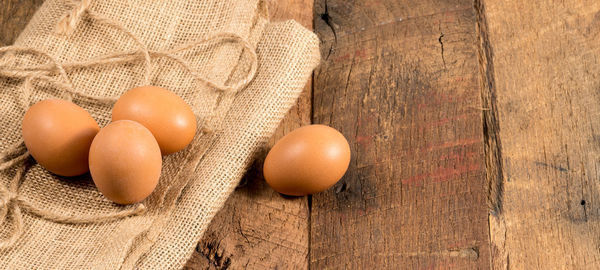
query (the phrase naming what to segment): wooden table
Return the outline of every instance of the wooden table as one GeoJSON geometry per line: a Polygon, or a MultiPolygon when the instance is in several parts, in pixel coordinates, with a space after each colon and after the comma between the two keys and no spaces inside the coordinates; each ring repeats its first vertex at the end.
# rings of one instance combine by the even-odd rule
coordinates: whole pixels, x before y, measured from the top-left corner
{"type": "MultiPolygon", "coordinates": [[[[315,30],[322,40],[323,63],[315,72],[312,82],[280,127],[270,144],[296,127],[311,123],[323,123],[339,129],[350,141],[353,156],[348,173],[335,187],[311,197],[284,198],[267,187],[261,176],[260,157],[210,226],[186,269],[322,269],[600,269],[600,156],[600,3],[596,0],[531,1],[481,0],[364,1],[340,0],[304,0],[270,0],[272,20],[294,19],[315,30]]],[[[11,44],[42,0],[0,0],[0,45],[11,44]]]]}

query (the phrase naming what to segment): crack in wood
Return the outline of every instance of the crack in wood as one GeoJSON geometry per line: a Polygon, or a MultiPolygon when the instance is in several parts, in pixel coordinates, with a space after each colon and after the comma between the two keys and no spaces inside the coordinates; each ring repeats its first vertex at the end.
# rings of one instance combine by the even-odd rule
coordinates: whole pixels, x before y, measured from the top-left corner
{"type": "Polygon", "coordinates": [[[440,31],[440,35],[438,39],[439,45],[440,43],[441,52],[441,56],[443,63],[444,69],[448,69],[446,67],[446,63],[444,55],[444,44],[442,39],[444,36],[444,34],[441,29],[441,23],[439,26],[440,31]]]}
{"type": "Polygon", "coordinates": [[[503,182],[504,179],[501,141],[499,135],[499,123],[497,111],[496,90],[494,74],[493,56],[493,52],[488,35],[487,22],[483,5],[480,0],[475,0],[477,35],[479,43],[478,50],[479,67],[480,69],[482,107],[490,110],[482,110],[483,124],[484,147],[485,155],[487,188],[488,194],[488,204],[490,212],[495,215],[501,214],[502,210],[502,204],[503,182]]]}
{"type": "Polygon", "coordinates": [[[228,269],[232,261],[230,257],[223,254],[225,250],[221,247],[220,242],[214,241],[207,241],[202,243],[204,244],[196,246],[196,250],[204,256],[208,261],[212,265],[217,269],[223,270],[228,269]]]}
{"type": "Polygon", "coordinates": [[[337,43],[337,34],[332,22],[332,18],[329,13],[328,5],[328,1],[324,1],[324,11],[323,13],[319,15],[319,18],[324,21],[326,25],[330,28],[332,32],[334,37],[334,41],[333,43],[329,49],[328,54],[324,60],[328,60],[334,49],[337,43]]]}
{"type": "Polygon", "coordinates": [[[398,253],[393,254],[399,256],[412,257],[437,257],[458,258],[465,259],[475,261],[479,259],[479,252],[477,247],[468,247],[464,248],[456,249],[451,249],[439,251],[423,252],[416,252],[398,253]]]}
{"type": "MultiPolygon", "coordinates": [[[[482,117],[486,171],[487,202],[490,213],[488,219],[490,246],[493,255],[490,258],[490,269],[510,269],[510,263],[509,254],[505,247],[507,235],[506,226],[502,213],[502,205],[504,178],[505,169],[502,157],[502,148],[499,133],[499,127],[493,59],[493,52],[488,35],[489,33],[485,9],[484,5],[481,0],[474,0],[474,8],[476,15],[476,33],[478,41],[478,55],[480,75],[482,107],[488,110],[482,110],[482,117]]],[[[510,173],[507,169],[506,173],[508,182],[510,179],[510,173]]]]}
{"type": "Polygon", "coordinates": [[[535,161],[534,164],[538,166],[545,167],[560,171],[561,172],[568,172],[569,170],[570,169],[564,168],[560,166],[553,165],[538,161],[535,161]]]}
{"type": "Polygon", "coordinates": [[[585,200],[581,200],[580,204],[583,208],[584,216],[584,221],[586,222],[588,221],[588,217],[586,205],[586,201],[585,200]]]}

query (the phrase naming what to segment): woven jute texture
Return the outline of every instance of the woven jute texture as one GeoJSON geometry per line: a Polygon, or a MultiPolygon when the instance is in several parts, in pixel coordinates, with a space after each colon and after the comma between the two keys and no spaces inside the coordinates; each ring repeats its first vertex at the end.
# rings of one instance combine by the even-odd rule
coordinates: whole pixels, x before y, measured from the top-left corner
{"type": "Polygon", "coordinates": [[[318,40],[314,34],[293,21],[270,23],[265,5],[261,0],[181,0],[159,1],[137,0],[46,0],[12,47],[0,48],[0,200],[0,269],[179,269],[184,265],[213,217],[236,186],[258,150],[272,134],[285,114],[293,104],[319,61],[318,40]],[[113,102],[128,89],[149,84],[164,87],[182,97],[193,109],[200,127],[193,142],[183,151],[164,157],[161,179],[154,193],[140,204],[121,206],[110,202],[97,191],[89,175],[65,178],[48,173],[30,157],[22,143],[20,123],[27,108],[38,101],[49,98],[68,99],[86,109],[102,127],[109,123],[113,102]]]}

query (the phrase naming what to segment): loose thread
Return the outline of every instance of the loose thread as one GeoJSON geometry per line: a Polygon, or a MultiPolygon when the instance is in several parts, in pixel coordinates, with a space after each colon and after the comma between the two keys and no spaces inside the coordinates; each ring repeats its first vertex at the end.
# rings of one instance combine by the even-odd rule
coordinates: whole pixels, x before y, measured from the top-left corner
{"type": "Polygon", "coordinates": [[[86,12],[92,2],[89,0],[82,0],[78,3],[73,1],[66,1],[72,7],[71,12],[66,14],[57,24],[56,33],[67,36],[71,34],[75,29],[77,25],[81,20],[82,15],[86,12]]]}
{"type": "Polygon", "coordinates": [[[0,193],[3,199],[1,204],[3,217],[2,221],[6,223],[6,217],[8,214],[8,212],[12,210],[13,214],[13,226],[14,228],[11,234],[7,238],[0,241],[0,249],[8,247],[13,246],[23,233],[24,229],[23,219],[22,215],[21,210],[15,202],[15,200],[18,196],[18,188],[20,181],[22,177],[25,172],[26,166],[22,166],[17,169],[14,177],[11,180],[9,189],[5,186],[0,184],[0,193]]]}
{"type": "Polygon", "coordinates": [[[0,170],[4,170],[18,164],[29,157],[29,154],[26,150],[26,152],[18,156],[0,164],[0,170]]]}
{"type": "Polygon", "coordinates": [[[147,208],[143,204],[139,204],[134,207],[116,213],[112,213],[100,215],[89,215],[85,216],[77,215],[62,215],[46,210],[42,210],[26,201],[22,198],[18,197],[20,208],[27,212],[40,217],[46,220],[49,220],[57,223],[74,224],[79,224],[100,223],[114,221],[126,217],[140,214],[146,212],[147,208]]]}
{"type": "MultiPolygon", "coordinates": [[[[188,45],[169,50],[161,51],[148,51],[149,57],[164,57],[172,60],[179,65],[193,77],[197,81],[217,90],[225,92],[235,92],[247,86],[254,78],[258,65],[258,61],[256,53],[249,43],[237,35],[229,33],[221,33],[190,43],[193,46],[188,45]],[[175,54],[180,52],[212,41],[218,43],[225,42],[240,43],[244,50],[249,56],[251,65],[250,69],[244,78],[231,85],[218,84],[204,78],[184,60],[175,54]]],[[[125,52],[115,53],[80,62],[65,63],[58,65],[53,63],[49,64],[42,64],[34,67],[8,68],[0,69],[0,76],[18,78],[50,76],[56,72],[64,73],[57,68],[60,67],[66,75],[66,70],[80,69],[112,64],[118,64],[130,62],[138,60],[142,57],[145,58],[145,54],[141,55],[140,51],[129,51],[125,52]]],[[[0,53],[11,51],[36,54],[46,56],[48,55],[35,49],[12,46],[0,48],[0,53]]],[[[106,98],[99,96],[91,96],[95,98],[106,98]]],[[[64,75],[62,77],[68,78],[68,76],[64,75]]],[[[50,56],[46,58],[52,59],[50,56]]]]}
{"type": "Polygon", "coordinates": [[[131,38],[140,47],[140,51],[143,55],[146,69],[145,68],[144,80],[145,84],[149,84],[151,79],[152,70],[153,70],[151,59],[146,45],[136,36],[130,31],[118,23],[90,10],[86,13],[92,18],[100,23],[110,26],[124,33],[131,38]]]}
{"type": "Polygon", "coordinates": [[[6,150],[0,153],[0,171],[7,169],[19,163],[27,158],[29,154],[27,152],[22,139],[21,139],[7,148],[6,150]]]}

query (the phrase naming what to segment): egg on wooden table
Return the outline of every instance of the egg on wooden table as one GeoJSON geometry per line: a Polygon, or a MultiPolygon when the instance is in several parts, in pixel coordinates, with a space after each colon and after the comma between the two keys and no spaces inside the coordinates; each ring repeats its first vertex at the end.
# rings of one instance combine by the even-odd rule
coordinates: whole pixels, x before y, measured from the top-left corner
{"type": "Polygon", "coordinates": [[[197,125],[195,116],[189,105],[181,98],[169,90],[154,86],[141,86],[130,90],[123,94],[114,105],[112,113],[112,121],[125,120],[132,120],[140,123],[150,130],[156,139],[163,155],[173,153],[183,149],[191,142],[196,132],[197,125]]]}
{"type": "Polygon", "coordinates": [[[285,195],[302,196],[319,192],[327,189],[340,180],[347,170],[350,160],[350,148],[348,142],[342,134],[333,128],[323,125],[309,125],[297,129],[286,135],[277,142],[269,152],[264,162],[263,171],[265,180],[274,190],[285,195]]]}
{"type": "Polygon", "coordinates": [[[88,172],[88,153],[93,139],[100,129],[98,125],[91,115],[82,108],[69,101],[56,99],[47,99],[39,102],[30,107],[25,114],[22,123],[22,134],[25,145],[29,152],[40,165],[52,173],[63,176],[76,176],[88,172]]]}
{"type": "Polygon", "coordinates": [[[159,146],[151,132],[141,124],[127,119],[113,122],[101,129],[92,142],[89,154],[89,163],[91,176],[99,191],[109,199],[118,204],[131,204],[141,201],[150,195],[157,185],[161,172],[162,158],[159,146]]]}

